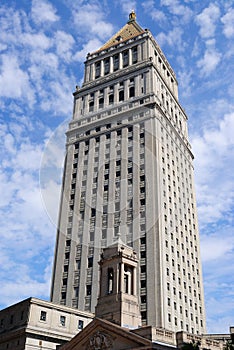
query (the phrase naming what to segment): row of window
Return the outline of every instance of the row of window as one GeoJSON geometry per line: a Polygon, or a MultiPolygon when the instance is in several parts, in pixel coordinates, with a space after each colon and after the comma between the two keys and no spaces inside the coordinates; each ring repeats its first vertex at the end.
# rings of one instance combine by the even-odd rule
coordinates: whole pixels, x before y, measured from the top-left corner
{"type": "MultiPolygon", "coordinates": [[[[175,326],[179,326],[177,317],[174,317],[174,322],[175,326]]],[[[168,313],[168,322],[170,323],[172,322],[172,318],[170,313],[168,313]]],[[[184,326],[183,321],[180,321],[180,326],[182,330],[184,326]]],[[[198,326],[199,324],[199,322],[198,317],[195,317],[195,321],[198,326]]],[[[192,321],[194,320],[193,315],[194,314],[190,314],[190,320],[192,321]]],[[[188,324],[184,325],[186,326],[186,331],[189,332],[189,326],[188,324]]],[[[200,320],[200,326],[203,327],[203,322],[204,321],[200,320]]],[[[191,327],[191,333],[194,333],[194,327],[191,327]]],[[[197,329],[197,334],[201,333],[198,330],[197,329]]],[[[187,312],[187,316],[185,317],[189,317],[187,312]]]]}
{"type": "MultiPolygon", "coordinates": [[[[59,324],[64,327],[66,326],[66,316],[62,315],[60,315],[59,320],[59,324]]],[[[47,320],[47,312],[45,311],[41,311],[40,314],[40,321],[46,322],[47,320]]],[[[77,328],[77,329],[82,330],[84,326],[84,321],[79,319],[78,321],[77,328]]]]}
{"type": "Polygon", "coordinates": [[[102,76],[114,72],[118,70],[122,67],[123,68],[127,67],[129,64],[133,64],[137,63],[138,59],[137,46],[130,48],[131,52],[128,51],[130,50],[125,50],[121,53],[116,54],[113,56],[105,58],[103,61],[99,61],[95,63],[95,79],[97,79],[102,76]],[[113,60],[113,63],[111,68],[111,66],[111,60],[113,60]],[[131,61],[130,59],[131,56],[131,61]]]}

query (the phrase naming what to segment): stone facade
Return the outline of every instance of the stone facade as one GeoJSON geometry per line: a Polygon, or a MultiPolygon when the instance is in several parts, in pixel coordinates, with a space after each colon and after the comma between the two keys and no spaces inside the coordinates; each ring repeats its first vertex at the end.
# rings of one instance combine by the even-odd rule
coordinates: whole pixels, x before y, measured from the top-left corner
{"type": "Polygon", "coordinates": [[[57,346],[66,343],[84,328],[93,319],[93,314],[72,309],[35,298],[29,298],[5,309],[0,311],[0,350],[34,350],[38,349],[43,350],[55,350],[57,346]]]}
{"type": "Polygon", "coordinates": [[[143,30],[137,23],[132,13],[128,23],[99,50],[88,55],[85,64],[85,76],[83,85],[74,92],[74,113],[67,132],[67,153],[65,163],[53,276],[51,298],[53,302],[77,308],[84,311],[94,312],[98,297],[99,271],[98,263],[101,250],[117,240],[120,232],[122,242],[133,247],[139,258],[139,266],[137,272],[137,284],[142,323],[175,331],[182,330],[196,334],[205,333],[206,327],[198,227],[193,174],[193,156],[188,139],[187,124],[187,117],[178,100],[178,86],[175,74],[149,30],[143,30]]]}

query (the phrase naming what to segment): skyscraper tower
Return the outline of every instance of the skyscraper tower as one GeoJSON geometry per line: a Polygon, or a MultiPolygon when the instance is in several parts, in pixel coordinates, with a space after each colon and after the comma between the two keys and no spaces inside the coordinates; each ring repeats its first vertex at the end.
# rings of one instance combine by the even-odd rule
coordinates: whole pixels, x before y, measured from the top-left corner
{"type": "Polygon", "coordinates": [[[101,249],[110,245],[119,238],[126,244],[134,248],[139,259],[138,278],[138,290],[142,323],[164,328],[175,331],[182,330],[194,333],[205,333],[205,316],[198,229],[193,176],[193,156],[188,139],[187,124],[187,117],[178,100],[178,86],[175,74],[149,30],[144,30],[137,24],[135,13],[131,12],[127,24],[96,52],[87,55],[83,85],[74,92],[74,106],[73,117],[67,132],[67,151],[64,170],[52,285],[51,300],[56,303],[94,312],[98,297],[99,261],[101,249]]]}

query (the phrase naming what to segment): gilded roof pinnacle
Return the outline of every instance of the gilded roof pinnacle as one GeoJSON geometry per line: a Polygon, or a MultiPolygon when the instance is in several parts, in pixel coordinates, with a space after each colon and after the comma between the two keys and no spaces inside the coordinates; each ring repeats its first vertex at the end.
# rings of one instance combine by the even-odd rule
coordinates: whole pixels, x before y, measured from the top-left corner
{"type": "Polygon", "coordinates": [[[133,9],[129,15],[129,21],[127,22],[134,21],[136,20],[136,15],[134,10],[133,9]]]}

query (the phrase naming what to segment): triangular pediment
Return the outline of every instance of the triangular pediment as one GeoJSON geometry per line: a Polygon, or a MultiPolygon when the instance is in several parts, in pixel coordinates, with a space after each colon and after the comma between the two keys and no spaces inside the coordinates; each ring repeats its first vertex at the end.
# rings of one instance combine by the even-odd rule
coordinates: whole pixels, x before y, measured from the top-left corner
{"type": "Polygon", "coordinates": [[[115,34],[99,49],[96,51],[101,51],[105,50],[110,47],[118,44],[121,42],[123,42],[135,37],[143,33],[144,33],[144,31],[138,24],[135,20],[130,20],[115,34]]]}
{"type": "Polygon", "coordinates": [[[62,347],[61,350],[108,350],[147,349],[151,349],[151,341],[144,338],[131,332],[130,330],[123,328],[108,321],[96,318],[90,323],[79,333],[69,342],[62,347]]]}

